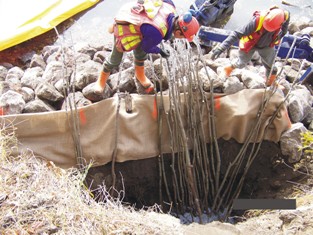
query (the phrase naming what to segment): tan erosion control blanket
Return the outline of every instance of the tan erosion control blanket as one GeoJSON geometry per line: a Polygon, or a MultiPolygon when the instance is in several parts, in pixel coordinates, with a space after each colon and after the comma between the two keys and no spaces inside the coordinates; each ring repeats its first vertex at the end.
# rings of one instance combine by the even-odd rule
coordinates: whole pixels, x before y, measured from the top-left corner
{"type": "MultiPolygon", "coordinates": [[[[121,99],[119,114],[117,119],[118,98],[115,97],[78,109],[80,124],[80,139],[83,155],[87,162],[92,161],[95,165],[103,165],[111,161],[113,152],[117,145],[117,163],[129,160],[136,160],[153,157],[159,155],[158,142],[158,122],[152,115],[154,104],[154,95],[142,95],[132,94],[132,113],[126,112],[124,99],[121,99]],[[117,144],[114,140],[118,131],[117,144]]],[[[75,147],[71,129],[69,125],[71,111],[58,111],[45,113],[10,115],[2,118],[8,121],[12,121],[16,128],[16,135],[19,141],[19,151],[31,150],[35,156],[42,157],[53,162],[60,167],[67,168],[76,166],[75,147]]],[[[235,94],[219,97],[215,105],[216,125],[217,137],[228,140],[232,138],[240,143],[244,142],[254,124],[264,91],[265,90],[243,90],[235,94]]],[[[288,129],[290,122],[284,105],[263,139],[278,142],[282,132],[288,129]]],[[[264,130],[271,116],[284,98],[276,93],[272,98],[265,113],[265,117],[259,133],[259,140],[263,135],[264,130]]],[[[164,118],[162,133],[162,153],[171,153],[168,127],[164,118]]],[[[209,136],[207,114],[205,114],[204,130],[209,136]]],[[[165,111],[169,106],[169,97],[164,95],[165,111]]]]}

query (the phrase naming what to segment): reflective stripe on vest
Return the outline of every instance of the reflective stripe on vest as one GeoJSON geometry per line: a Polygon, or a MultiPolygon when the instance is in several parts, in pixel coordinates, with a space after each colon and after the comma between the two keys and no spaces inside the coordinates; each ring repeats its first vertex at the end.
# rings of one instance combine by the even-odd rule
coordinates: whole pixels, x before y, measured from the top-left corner
{"type": "Polygon", "coordinates": [[[149,0],[145,0],[143,4],[143,5],[148,17],[151,19],[153,19],[156,15],[157,14],[160,7],[162,6],[163,2],[164,1],[159,0],[155,0],[153,1],[149,0]]]}
{"type": "Polygon", "coordinates": [[[140,28],[141,27],[130,24],[128,25],[115,25],[114,30],[114,34],[116,38],[116,48],[121,52],[126,51],[130,51],[136,48],[140,44],[142,36],[140,32],[140,28]]]}
{"type": "Polygon", "coordinates": [[[249,52],[254,46],[258,41],[262,34],[262,28],[264,19],[267,12],[263,12],[261,15],[259,11],[257,11],[253,14],[256,16],[256,28],[255,32],[250,35],[246,36],[244,36],[240,39],[239,44],[240,49],[246,52],[249,52]]]}
{"type": "Polygon", "coordinates": [[[130,51],[134,49],[138,46],[141,41],[141,40],[140,36],[134,36],[130,37],[126,37],[122,39],[121,38],[121,42],[126,51],[130,51]]]}

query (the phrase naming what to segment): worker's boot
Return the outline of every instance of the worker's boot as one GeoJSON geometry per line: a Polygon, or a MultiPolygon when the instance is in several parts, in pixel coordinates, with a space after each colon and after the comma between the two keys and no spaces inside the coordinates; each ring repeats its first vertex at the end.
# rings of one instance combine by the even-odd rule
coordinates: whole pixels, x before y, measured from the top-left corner
{"type": "Polygon", "coordinates": [[[152,82],[145,76],[145,72],[144,65],[135,65],[135,76],[136,78],[140,83],[143,87],[145,91],[146,94],[152,93],[154,90],[154,86],[152,82]]]}
{"type": "Polygon", "coordinates": [[[277,75],[275,74],[271,74],[267,81],[266,85],[269,86],[271,86],[276,79],[277,75]]]}
{"type": "Polygon", "coordinates": [[[101,72],[95,84],[95,88],[94,89],[96,93],[102,94],[104,90],[106,83],[107,79],[110,75],[110,72],[106,72],[102,71],[101,72]]]}
{"type": "Polygon", "coordinates": [[[231,65],[229,66],[224,67],[225,76],[228,77],[229,77],[231,73],[234,69],[235,68],[231,65]]]}
{"type": "Polygon", "coordinates": [[[266,74],[270,74],[269,78],[268,76],[267,78],[266,85],[269,86],[270,86],[275,82],[275,86],[276,84],[275,80],[276,82],[277,74],[278,70],[276,66],[273,66],[271,73],[269,70],[266,74]]]}

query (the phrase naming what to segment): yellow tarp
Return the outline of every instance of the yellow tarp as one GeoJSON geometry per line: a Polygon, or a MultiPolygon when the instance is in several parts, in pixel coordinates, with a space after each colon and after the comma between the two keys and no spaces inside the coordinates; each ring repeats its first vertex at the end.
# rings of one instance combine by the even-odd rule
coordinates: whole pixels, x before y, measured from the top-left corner
{"type": "Polygon", "coordinates": [[[101,0],[0,0],[0,51],[8,48],[44,33],[52,29],[59,24],[72,16],[98,3],[101,0]]]}

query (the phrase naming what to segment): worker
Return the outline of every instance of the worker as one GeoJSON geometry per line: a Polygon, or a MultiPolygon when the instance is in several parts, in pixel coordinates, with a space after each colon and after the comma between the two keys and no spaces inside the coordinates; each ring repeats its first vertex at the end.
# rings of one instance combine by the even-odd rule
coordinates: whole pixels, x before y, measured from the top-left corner
{"type": "Polygon", "coordinates": [[[239,41],[239,50],[238,57],[231,62],[230,66],[226,66],[224,69],[226,77],[229,77],[234,68],[243,68],[251,59],[255,51],[257,51],[262,59],[262,63],[266,70],[266,82],[268,87],[275,81],[277,74],[277,68],[273,65],[276,53],[274,47],[275,45],[279,44],[280,40],[287,32],[290,19],[290,13],[276,6],[274,6],[269,9],[264,11],[258,11],[254,12],[253,17],[246,25],[241,28],[230,33],[230,35],[219,45],[212,50],[212,58],[213,60],[220,56],[220,54],[229,48],[233,44],[239,41]]]}
{"type": "Polygon", "coordinates": [[[170,0],[138,0],[135,6],[127,4],[122,7],[116,17],[113,25],[111,31],[114,35],[114,45],[110,57],[104,61],[102,70],[95,84],[95,93],[102,93],[105,87],[107,79],[111,73],[112,69],[120,65],[124,52],[133,51],[134,55],[135,73],[136,78],[145,90],[146,95],[154,91],[154,84],[145,76],[144,67],[144,63],[147,58],[148,53],[160,54],[164,58],[170,57],[169,51],[162,49],[158,46],[163,40],[166,41],[173,38],[186,38],[190,43],[199,29],[199,24],[195,17],[189,12],[176,17],[176,9],[174,3],[170,0]]]}

